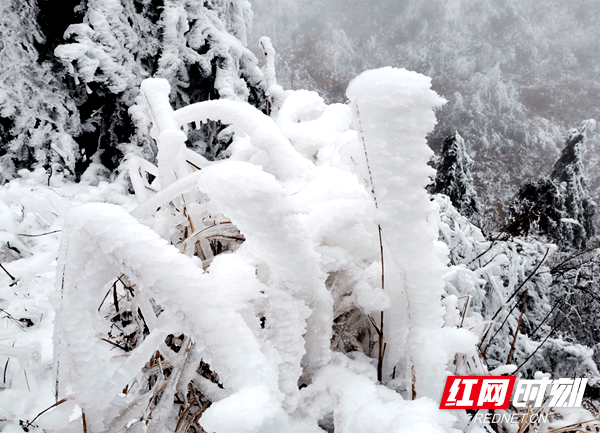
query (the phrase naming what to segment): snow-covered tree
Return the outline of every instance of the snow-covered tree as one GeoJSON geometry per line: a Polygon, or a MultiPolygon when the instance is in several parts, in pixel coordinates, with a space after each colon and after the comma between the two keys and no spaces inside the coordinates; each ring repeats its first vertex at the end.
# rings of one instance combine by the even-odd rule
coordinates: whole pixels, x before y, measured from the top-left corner
{"type": "Polygon", "coordinates": [[[536,182],[529,182],[521,186],[516,198],[511,203],[510,208],[510,223],[507,229],[508,233],[514,236],[519,235],[526,235],[531,232],[535,233],[539,231],[546,233],[555,238],[560,238],[560,232],[559,227],[561,219],[566,217],[564,210],[564,198],[561,193],[560,188],[549,176],[545,176],[536,182]]]}
{"type": "Polygon", "coordinates": [[[79,147],[73,138],[81,133],[80,117],[75,99],[68,94],[67,84],[62,80],[63,76],[55,73],[52,63],[46,62],[43,54],[38,51],[44,40],[44,36],[33,17],[37,14],[33,3],[11,0],[0,3],[0,25],[2,29],[2,39],[0,43],[0,183],[4,183],[17,175],[18,170],[38,165],[48,170],[50,176],[54,172],[64,170],[68,173],[75,173],[77,162],[80,158],[79,147]]]}
{"type": "Polygon", "coordinates": [[[597,207],[590,195],[588,189],[589,182],[584,172],[583,158],[586,151],[586,132],[594,130],[596,124],[595,120],[585,120],[580,127],[568,131],[564,147],[559,158],[555,163],[550,176],[546,176],[534,183],[529,183],[521,187],[517,196],[511,205],[511,220],[507,230],[513,235],[541,232],[548,235],[561,246],[570,245],[579,249],[585,248],[589,239],[593,237],[595,233],[593,218],[597,207]]]}
{"type": "Polygon", "coordinates": [[[564,192],[564,203],[566,215],[578,223],[567,224],[563,221],[565,240],[580,248],[584,248],[588,240],[594,236],[595,230],[593,223],[593,219],[597,206],[591,197],[589,191],[589,181],[585,173],[583,159],[587,151],[586,142],[586,132],[593,132],[596,126],[596,121],[592,119],[583,122],[580,127],[569,130],[567,136],[564,148],[559,159],[555,162],[551,175],[552,180],[561,186],[564,192]]]}
{"type": "MultiPolygon", "coordinates": [[[[93,161],[93,171],[117,168],[124,152],[138,147],[137,153],[152,157],[157,151],[149,140],[138,140],[128,110],[135,103],[141,81],[150,75],[166,78],[173,86],[172,103],[177,107],[204,100],[223,98],[246,101],[267,112],[269,103],[262,73],[257,66],[258,60],[246,47],[248,30],[253,15],[247,0],[217,0],[206,2],[170,0],[163,3],[129,0],[90,0],[55,3],[41,0],[37,3],[11,1],[2,4],[3,36],[0,94],[3,164],[3,179],[13,178],[17,169],[38,164],[57,167],[61,165],[72,174],[81,175],[93,161]]],[[[231,140],[231,135],[223,131],[227,125],[209,122],[189,137],[189,146],[213,159],[220,156],[231,140]]]]}
{"type": "Polygon", "coordinates": [[[450,198],[455,208],[465,216],[470,217],[481,212],[482,208],[480,204],[473,184],[473,180],[470,169],[473,163],[466,150],[464,141],[457,131],[454,134],[447,137],[442,143],[441,155],[436,166],[437,171],[434,183],[430,189],[433,194],[445,194],[450,198]]]}

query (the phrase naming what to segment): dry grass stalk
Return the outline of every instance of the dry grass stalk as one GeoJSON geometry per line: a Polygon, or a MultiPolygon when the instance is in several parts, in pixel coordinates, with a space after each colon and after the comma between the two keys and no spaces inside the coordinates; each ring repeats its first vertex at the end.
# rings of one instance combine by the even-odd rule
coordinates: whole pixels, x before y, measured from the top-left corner
{"type": "MultiPolygon", "coordinates": [[[[530,431],[530,428],[535,426],[531,420],[533,415],[537,416],[535,417],[539,427],[540,416],[541,412],[545,409],[545,405],[550,397],[546,395],[544,399],[540,408],[536,411],[532,412],[531,407],[527,405],[527,408],[525,416],[521,417],[518,424],[519,429],[518,429],[517,433],[526,433],[526,431],[530,431]]],[[[518,410],[516,414],[519,414],[518,410]]]]}
{"type": "Polygon", "coordinates": [[[15,282],[17,281],[15,277],[9,273],[7,269],[0,263],[0,268],[11,278],[12,282],[10,286],[11,286],[17,283],[15,282]]]}
{"type": "Polygon", "coordinates": [[[516,433],[525,433],[525,429],[527,429],[530,425],[529,420],[531,417],[531,411],[530,407],[527,407],[525,416],[520,418],[518,425],[518,432],[516,433]]]}
{"type": "Polygon", "coordinates": [[[460,328],[464,327],[463,326],[464,320],[466,316],[466,312],[467,313],[470,300],[470,296],[468,295],[466,295],[459,298],[458,297],[459,300],[462,299],[466,298],[466,301],[463,309],[461,312],[461,319],[460,328]]]}
{"type": "MultiPolygon", "coordinates": [[[[382,311],[380,315],[380,324],[377,332],[379,336],[377,374],[379,383],[383,381],[383,362],[385,353],[384,332],[384,312],[382,311]]],[[[356,100],[357,117],[359,125],[359,133],[363,146],[367,168],[369,175],[369,184],[376,209],[379,209],[377,197],[374,186],[373,178],[369,160],[367,148],[363,133],[361,119],[357,101],[356,100]]],[[[382,237],[382,229],[380,224],[378,224],[378,232],[380,248],[382,290],[385,290],[385,276],[384,255],[384,251],[382,237]]]]}
{"type": "Polygon", "coordinates": [[[85,412],[82,409],[82,417],[83,431],[84,433],[88,433],[88,429],[87,424],[85,412]]]}
{"type": "Polygon", "coordinates": [[[27,388],[28,386],[28,391],[31,392],[30,386],[29,384],[27,375],[26,370],[22,370],[24,371],[24,375],[26,380],[27,388]]]}
{"type": "Polygon", "coordinates": [[[576,423],[556,429],[549,427],[548,430],[549,433],[569,433],[577,431],[580,432],[584,430],[580,430],[583,426],[583,425],[594,422],[599,422],[600,418],[595,418],[593,419],[576,423]]]}

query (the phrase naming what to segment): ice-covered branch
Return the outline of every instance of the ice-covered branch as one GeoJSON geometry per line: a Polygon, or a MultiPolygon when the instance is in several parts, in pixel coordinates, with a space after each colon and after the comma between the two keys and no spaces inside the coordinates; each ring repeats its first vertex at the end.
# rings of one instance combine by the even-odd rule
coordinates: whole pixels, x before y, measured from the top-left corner
{"type": "MultiPolygon", "coordinates": [[[[229,295],[233,287],[241,286],[258,296],[259,284],[255,279],[253,268],[244,266],[229,270],[228,280],[219,280],[201,270],[158,235],[116,206],[101,204],[89,204],[73,210],[67,217],[64,239],[59,259],[57,285],[58,294],[55,333],[55,375],[59,398],[73,393],[79,405],[89,414],[88,421],[93,431],[105,431],[108,422],[112,419],[111,408],[120,407],[127,400],[123,397],[115,397],[140,370],[163,336],[183,325],[183,330],[194,338],[197,348],[218,373],[225,387],[232,392],[231,397],[214,404],[205,414],[207,428],[222,431],[216,426],[233,420],[220,420],[211,414],[226,410],[229,418],[238,412],[237,422],[248,425],[243,431],[253,431],[261,424],[273,419],[282,399],[277,383],[278,375],[276,367],[261,351],[261,346],[229,295]],[[142,295],[153,298],[166,308],[149,336],[123,363],[112,363],[106,345],[95,335],[101,324],[97,306],[102,296],[101,290],[111,276],[125,273],[137,284],[142,295]],[[230,411],[225,409],[233,404],[239,409],[230,411]]],[[[144,311],[148,318],[154,311],[144,311]]]]}
{"type": "Polygon", "coordinates": [[[236,134],[250,136],[252,144],[258,148],[265,151],[269,156],[277,176],[283,180],[288,180],[300,177],[314,165],[297,152],[272,119],[264,114],[254,107],[245,103],[227,100],[211,100],[190,105],[180,109],[175,112],[176,119],[180,125],[194,122],[198,123],[208,120],[219,120],[226,124],[231,124],[236,134]]]}

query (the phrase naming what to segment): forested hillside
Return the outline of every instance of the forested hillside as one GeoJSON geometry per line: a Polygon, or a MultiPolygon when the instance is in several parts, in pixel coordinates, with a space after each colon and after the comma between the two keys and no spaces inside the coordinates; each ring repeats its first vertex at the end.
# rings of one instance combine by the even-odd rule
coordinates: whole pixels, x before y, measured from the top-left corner
{"type": "MultiPolygon", "coordinates": [[[[600,29],[595,24],[600,17],[600,3],[594,0],[570,1],[531,1],[427,0],[383,0],[372,3],[356,1],[258,0],[252,4],[256,14],[251,41],[267,33],[272,39],[278,52],[278,69],[280,80],[286,87],[315,89],[331,102],[343,102],[345,86],[354,76],[366,69],[390,65],[408,68],[432,77],[434,90],[447,99],[448,103],[437,112],[438,125],[428,137],[428,144],[438,152],[444,139],[458,129],[475,163],[473,172],[477,189],[498,228],[507,211],[506,205],[522,183],[535,180],[550,169],[563,146],[566,131],[577,126],[585,119],[600,117],[600,86],[598,78],[600,59],[596,54],[600,48],[600,29]]],[[[599,153],[595,134],[590,143],[591,151],[586,159],[595,197],[600,184],[598,169],[599,153]]]]}

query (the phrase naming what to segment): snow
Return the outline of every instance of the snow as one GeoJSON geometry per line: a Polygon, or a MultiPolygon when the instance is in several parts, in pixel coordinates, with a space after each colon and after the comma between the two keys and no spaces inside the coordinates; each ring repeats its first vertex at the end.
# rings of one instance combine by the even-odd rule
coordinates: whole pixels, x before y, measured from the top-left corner
{"type": "Polygon", "coordinates": [[[496,368],[496,369],[491,370],[490,373],[491,376],[510,375],[516,371],[517,367],[518,366],[512,365],[504,365],[506,366],[501,366],[496,368]]]}
{"type": "MultiPolygon", "coordinates": [[[[61,278],[57,279],[60,298],[56,300],[59,313],[56,320],[55,343],[59,349],[58,357],[54,363],[60,398],[68,395],[67,384],[72,384],[78,403],[84,411],[97,414],[88,416],[90,424],[100,430],[107,427],[102,420],[110,410],[110,396],[124,387],[147,360],[157,342],[181,322],[205,351],[204,355],[216,370],[224,384],[235,396],[237,391],[256,392],[275,402],[281,399],[277,386],[277,373],[261,352],[259,343],[242,317],[227,297],[227,284],[233,278],[244,278],[245,270],[230,269],[225,282],[205,273],[157,235],[118,207],[101,204],[90,204],[73,210],[68,214],[66,224],[70,233],[62,244],[58,267],[61,278]],[[111,363],[103,344],[93,336],[99,319],[96,304],[102,294],[97,292],[112,276],[120,272],[127,274],[153,298],[167,309],[160,317],[150,335],[123,363],[111,363]],[[94,267],[88,266],[86,274],[79,271],[90,261],[94,263],[94,267]],[[202,288],[202,296],[198,298],[197,289],[199,283],[202,288]]],[[[254,413],[259,425],[271,419],[273,410],[266,406],[254,413]]],[[[230,404],[227,398],[209,408],[207,414],[230,404]]],[[[154,313],[145,311],[145,318],[154,313]]]]}
{"type": "MultiPolygon", "coordinates": [[[[202,102],[183,107],[175,112],[176,119],[181,124],[205,121],[206,119],[219,120],[227,124],[233,124],[233,128],[236,134],[249,136],[253,146],[266,152],[274,169],[274,173],[283,179],[289,179],[297,177],[310,168],[312,164],[300,155],[292,146],[272,119],[250,105],[241,102],[224,100],[202,102]]],[[[269,167],[265,167],[268,171],[269,167]]]]}
{"type": "MultiPolygon", "coordinates": [[[[511,295],[523,285],[540,308],[529,315],[538,324],[547,312],[550,278],[544,261],[556,248],[542,243],[490,241],[442,195],[430,197],[425,189],[432,174],[425,137],[435,124],[434,108],[445,102],[431,90],[429,77],[393,67],[364,72],[348,88],[349,105],[327,104],[315,92],[301,91],[278,93],[272,62],[265,67],[276,109],[268,115],[240,100],[235,81],[224,80],[222,98],[173,109],[170,96],[178,87],[161,78],[145,79],[132,114],[141,135],[156,140],[158,153],[154,162],[130,154],[124,161],[136,196],[127,194],[123,175],[110,184],[101,180],[98,166],[92,166],[79,185],[40,169],[0,187],[0,261],[13,276],[0,273],[7,288],[0,293],[0,316],[7,320],[0,332],[0,357],[10,357],[6,389],[0,388],[0,407],[8,408],[2,431],[15,430],[19,420],[30,420],[58,400],[68,399],[35,421],[45,431],[80,431],[84,413],[88,431],[173,431],[192,406],[173,402],[204,399],[211,403],[193,416],[205,430],[220,433],[322,432],[322,426],[342,433],[383,432],[457,432],[469,428],[466,412],[438,410],[446,375],[514,374],[516,366],[502,364],[519,312],[511,295]],[[189,127],[211,119],[228,124],[234,140],[226,160],[209,161],[184,146],[189,127]],[[383,311],[383,380],[378,380],[377,328],[383,311]],[[116,334],[139,336],[124,349],[116,334]],[[486,365],[479,354],[482,348],[496,365],[486,365]],[[129,310],[135,320],[119,322],[119,317],[129,310]],[[525,280],[537,266],[541,273],[525,284],[525,280]],[[31,319],[33,326],[23,328],[21,318],[31,319]]],[[[568,359],[578,360],[576,374],[597,375],[591,349],[553,337],[520,373],[533,369],[567,375],[568,359]]],[[[539,340],[521,333],[515,344],[515,359],[522,359],[538,347],[539,340]]],[[[182,37],[175,23],[189,12],[172,8],[163,18],[176,46],[182,37]]],[[[246,2],[231,1],[229,9],[212,12],[244,18],[246,2]]],[[[268,57],[274,55],[266,39],[262,41],[268,57]]]]}
{"type": "Polygon", "coordinates": [[[306,405],[302,410],[317,418],[330,411],[334,411],[334,428],[336,432],[352,433],[381,432],[459,432],[451,427],[456,419],[448,412],[442,412],[437,409],[439,405],[429,399],[425,398],[414,401],[404,400],[400,395],[385,387],[374,383],[376,376],[375,370],[361,359],[353,360],[342,354],[336,353],[333,362],[316,376],[314,382],[303,391],[306,405]]]}
{"type": "MultiPolygon", "coordinates": [[[[21,178],[11,182],[0,189],[1,214],[3,245],[9,245],[15,249],[2,248],[2,265],[18,280],[14,286],[8,287],[13,282],[3,271],[0,277],[7,289],[0,290],[0,352],[10,356],[1,388],[7,387],[0,394],[0,405],[3,409],[2,416],[10,420],[29,420],[55,402],[50,368],[53,357],[52,334],[55,312],[49,300],[54,290],[56,259],[65,212],[74,205],[92,201],[112,202],[126,209],[134,208],[135,201],[125,190],[121,184],[102,182],[94,187],[87,183],[71,184],[57,176],[52,178],[48,187],[46,170],[40,169],[34,172],[20,171],[21,178]],[[31,326],[18,319],[31,320],[31,326]]],[[[60,432],[68,420],[63,422],[62,414],[69,405],[65,403],[48,413],[47,428],[60,432]]],[[[10,430],[10,424],[0,424],[6,431],[10,430]]],[[[2,355],[4,367],[7,358],[2,355]]]]}
{"type": "Polygon", "coordinates": [[[259,45],[262,50],[265,57],[265,64],[262,69],[266,81],[267,91],[267,96],[269,96],[274,109],[276,110],[280,108],[285,98],[285,93],[282,87],[277,82],[275,66],[275,58],[276,54],[270,39],[269,37],[264,36],[259,41],[259,45]]]}
{"type": "Polygon", "coordinates": [[[432,91],[429,78],[406,70],[384,68],[363,73],[350,84],[347,93],[352,103],[354,118],[367,160],[372,192],[380,213],[377,218],[382,230],[385,266],[386,290],[390,295],[392,306],[386,312],[387,319],[385,374],[389,378],[396,369],[396,375],[404,380],[405,386],[413,386],[418,396],[440,397],[445,376],[446,363],[454,354],[444,352],[441,330],[444,314],[440,301],[443,293],[445,265],[436,253],[437,227],[428,225],[427,218],[436,211],[424,189],[433,171],[426,165],[432,153],[425,141],[425,135],[436,124],[433,109],[445,101],[432,91]],[[410,249],[399,247],[410,244],[410,249]]]}

